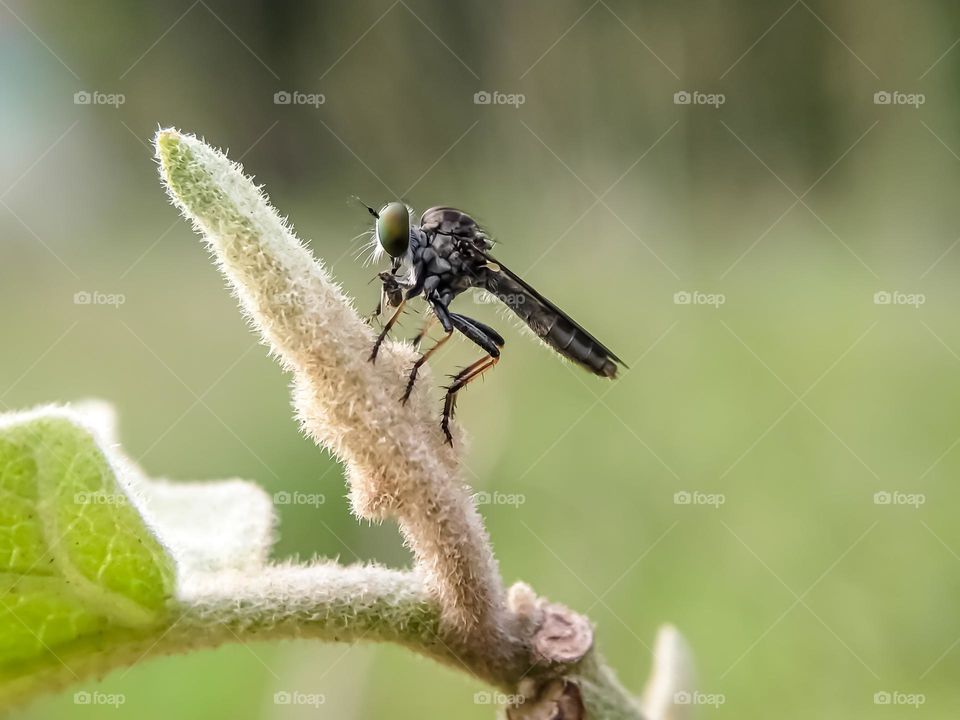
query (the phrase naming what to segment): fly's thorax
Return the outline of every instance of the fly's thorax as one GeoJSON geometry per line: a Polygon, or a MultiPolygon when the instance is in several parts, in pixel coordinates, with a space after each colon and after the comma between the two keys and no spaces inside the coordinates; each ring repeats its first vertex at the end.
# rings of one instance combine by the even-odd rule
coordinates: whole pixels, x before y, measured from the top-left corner
{"type": "Polygon", "coordinates": [[[434,234],[430,237],[429,246],[439,257],[447,258],[454,249],[454,238],[448,235],[438,234],[434,234]]]}
{"type": "Polygon", "coordinates": [[[410,225],[408,257],[413,262],[419,259],[419,255],[422,251],[424,247],[428,246],[429,241],[424,232],[418,226],[410,225]]]}
{"type": "Polygon", "coordinates": [[[430,244],[423,250],[421,256],[426,268],[432,272],[440,275],[467,276],[475,276],[487,260],[474,248],[472,244],[461,239],[438,235],[429,237],[430,244]]]}
{"type": "Polygon", "coordinates": [[[415,267],[425,296],[437,298],[445,304],[449,304],[453,298],[470,288],[480,284],[475,265],[476,255],[457,238],[439,237],[429,232],[424,235],[428,243],[417,250],[417,259],[415,267]]]}

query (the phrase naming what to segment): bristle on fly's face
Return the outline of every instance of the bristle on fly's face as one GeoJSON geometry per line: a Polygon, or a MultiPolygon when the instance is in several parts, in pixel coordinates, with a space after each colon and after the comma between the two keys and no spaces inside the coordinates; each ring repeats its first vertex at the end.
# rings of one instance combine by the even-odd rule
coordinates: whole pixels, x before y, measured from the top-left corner
{"type": "Polygon", "coordinates": [[[353,238],[351,245],[355,243],[357,239],[367,237],[366,241],[361,244],[354,257],[355,260],[361,262],[363,267],[367,267],[377,261],[382,253],[382,249],[377,240],[375,230],[371,229],[363,232],[353,238]]]}

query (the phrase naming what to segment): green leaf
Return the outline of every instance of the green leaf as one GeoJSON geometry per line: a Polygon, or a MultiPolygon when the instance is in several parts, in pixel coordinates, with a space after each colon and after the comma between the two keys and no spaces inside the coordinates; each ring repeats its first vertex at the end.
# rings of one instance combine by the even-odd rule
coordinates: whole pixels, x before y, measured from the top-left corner
{"type": "MultiPolygon", "coordinates": [[[[239,579],[262,579],[274,536],[275,512],[270,498],[258,485],[237,479],[182,484],[149,478],[124,454],[116,438],[114,410],[104,402],[90,401],[67,408],[49,407],[18,414],[0,415],[0,711],[37,695],[138,662],[149,655],[183,651],[205,644],[214,646],[237,638],[237,631],[224,625],[223,616],[237,610],[234,594],[219,595],[221,589],[247,587],[239,579]]],[[[255,587],[257,601],[265,594],[255,587]]]]}
{"type": "Polygon", "coordinates": [[[0,712],[43,693],[140,663],[145,658],[254,639],[309,636],[331,641],[385,640],[422,645],[445,661],[452,661],[443,644],[436,645],[440,614],[417,574],[371,566],[340,567],[335,564],[272,564],[268,560],[276,518],[271,497],[256,484],[237,479],[182,484],[148,477],[124,455],[116,438],[114,412],[105,403],[89,402],[69,408],[50,407],[0,418],[0,712]]]}
{"type": "Polygon", "coordinates": [[[118,478],[119,458],[109,458],[95,434],[77,416],[63,410],[47,409],[0,419],[0,666],[12,670],[10,664],[57,655],[65,647],[114,630],[141,629],[160,624],[168,617],[175,581],[174,561],[142,518],[127,485],[118,478]]]}

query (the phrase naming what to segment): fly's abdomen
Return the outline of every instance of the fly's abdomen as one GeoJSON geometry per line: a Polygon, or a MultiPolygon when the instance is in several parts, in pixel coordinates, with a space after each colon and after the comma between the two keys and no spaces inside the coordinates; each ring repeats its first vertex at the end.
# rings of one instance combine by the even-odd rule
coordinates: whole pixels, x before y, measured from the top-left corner
{"type": "Polygon", "coordinates": [[[491,272],[487,276],[486,289],[493,294],[527,324],[535,334],[560,354],[596,375],[609,378],[616,378],[618,358],[576,323],[556,307],[540,298],[535,292],[504,272],[491,272]]]}

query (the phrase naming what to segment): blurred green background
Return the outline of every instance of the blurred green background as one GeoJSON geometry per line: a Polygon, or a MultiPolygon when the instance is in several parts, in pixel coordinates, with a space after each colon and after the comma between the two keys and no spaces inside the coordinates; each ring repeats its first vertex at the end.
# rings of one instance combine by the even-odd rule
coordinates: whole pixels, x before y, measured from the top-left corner
{"type": "MultiPolygon", "coordinates": [[[[350,516],[339,466],[300,434],[290,415],[287,380],[250,334],[202,248],[161,192],[148,142],[159,124],[195,132],[243,161],[364,310],[375,303],[374,270],[353,260],[370,220],[351,195],[375,205],[400,196],[419,209],[449,203],[474,213],[502,243],[497,255],[617,351],[632,369],[610,385],[559,362],[488,305],[461,298],[460,309],[505,330],[505,362],[462,396],[459,416],[471,433],[467,477],[477,490],[519,495],[523,503],[482,506],[507,582],[522,578],[548,596],[590,613],[610,661],[628,687],[641,688],[658,624],[675,622],[694,648],[703,692],[723,695],[722,705],[701,707],[701,717],[903,717],[902,693],[923,695],[917,717],[954,718],[960,714],[960,529],[957,519],[960,424],[960,205],[960,7],[941,0],[629,2],[622,0],[283,2],[0,1],[0,6],[0,301],[5,309],[0,366],[0,408],[97,396],[120,408],[124,445],[153,474],[188,480],[234,476],[256,479],[271,491],[323,493],[322,506],[282,506],[277,558],[325,556],[409,564],[394,527],[367,527],[350,516]],[[123,295],[121,306],[75,303],[82,292],[123,295]],[[323,104],[276,104],[277,92],[323,95],[323,104]],[[474,103],[483,92],[523,95],[523,104],[474,103]]],[[[246,645],[149,662],[18,710],[20,718],[491,717],[491,709],[473,701],[480,684],[390,646],[246,645]],[[120,709],[77,705],[73,690],[123,693],[120,709]],[[320,707],[276,704],[276,692],[322,693],[320,707]]],[[[478,354],[460,340],[432,364],[447,373],[478,354]]],[[[401,331],[413,335],[419,319],[411,313],[401,331]]]]}

